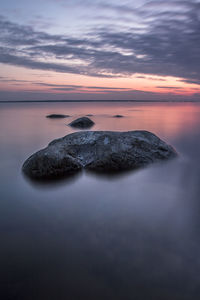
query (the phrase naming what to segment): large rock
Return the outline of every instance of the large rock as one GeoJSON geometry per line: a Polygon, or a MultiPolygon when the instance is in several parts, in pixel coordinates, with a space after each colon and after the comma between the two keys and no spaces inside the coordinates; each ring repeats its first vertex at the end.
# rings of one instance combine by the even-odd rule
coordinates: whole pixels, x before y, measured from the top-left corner
{"type": "Polygon", "coordinates": [[[26,160],[22,168],[25,174],[33,178],[43,179],[48,178],[55,178],[73,173],[83,168],[98,172],[117,172],[126,170],[139,168],[154,162],[165,160],[175,157],[177,155],[174,149],[152,133],[145,131],[115,132],[109,131],[87,131],[81,132],[73,133],[53,141],[44,149],[34,154],[26,160]]]}
{"type": "Polygon", "coordinates": [[[69,125],[76,128],[82,129],[89,128],[94,125],[94,122],[90,119],[87,117],[82,117],[80,118],[79,118],[71,122],[69,125]]]}

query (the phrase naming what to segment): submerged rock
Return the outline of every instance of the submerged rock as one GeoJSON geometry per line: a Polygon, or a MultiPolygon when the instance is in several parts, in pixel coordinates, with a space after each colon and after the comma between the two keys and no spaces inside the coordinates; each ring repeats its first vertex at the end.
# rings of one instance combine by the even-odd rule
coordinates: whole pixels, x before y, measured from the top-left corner
{"type": "Polygon", "coordinates": [[[71,127],[80,128],[80,129],[89,128],[93,126],[94,124],[94,122],[90,119],[87,117],[82,117],[80,118],[79,118],[73,121],[69,124],[71,127]]]}
{"type": "Polygon", "coordinates": [[[48,115],[45,117],[54,119],[58,118],[62,118],[71,117],[69,115],[59,114],[52,114],[48,115]]]}
{"type": "Polygon", "coordinates": [[[38,179],[55,178],[67,175],[71,173],[76,172],[81,169],[86,169],[98,172],[118,172],[142,167],[151,163],[169,159],[174,157],[177,155],[175,150],[151,132],[145,131],[116,132],[108,131],[84,131],[70,134],[62,138],[57,139],[53,141],[44,149],[37,152],[26,160],[22,168],[23,172],[30,177],[38,179]]]}

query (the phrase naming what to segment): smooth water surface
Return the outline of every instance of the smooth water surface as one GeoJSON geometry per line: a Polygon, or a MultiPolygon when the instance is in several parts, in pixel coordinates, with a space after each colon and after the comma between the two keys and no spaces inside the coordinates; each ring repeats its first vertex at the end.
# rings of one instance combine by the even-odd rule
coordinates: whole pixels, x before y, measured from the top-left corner
{"type": "Polygon", "coordinates": [[[149,299],[158,300],[173,299],[182,300],[200,300],[200,117],[200,105],[192,103],[148,103],[53,103],[0,104],[0,269],[0,299],[35,300],[75,300],[79,299],[96,300],[144,300],[149,299]],[[144,169],[114,177],[98,176],[88,173],[82,173],[70,179],[42,184],[29,181],[21,174],[21,167],[26,158],[34,152],[44,147],[52,140],[75,131],[67,125],[74,119],[92,113],[91,119],[96,123],[92,130],[118,130],[123,131],[144,129],[151,131],[175,147],[180,158],[165,163],[153,165],[144,169]],[[69,118],[52,120],[45,117],[49,113],[69,114],[69,118]],[[125,118],[112,118],[117,114],[122,114],[125,118]]]}

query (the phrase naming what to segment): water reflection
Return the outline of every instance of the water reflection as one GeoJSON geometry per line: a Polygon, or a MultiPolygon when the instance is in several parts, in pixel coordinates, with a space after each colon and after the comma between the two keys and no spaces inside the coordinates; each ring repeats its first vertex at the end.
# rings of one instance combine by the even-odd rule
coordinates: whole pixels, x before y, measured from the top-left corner
{"type": "Polygon", "coordinates": [[[29,177],[22,173],[22,175],[25,181],[33,186],[33,187],[38,188],[52,188],[64,186],[71,184],[81,176],[83,175],[83,171],[82,170],[78,170],[74,173],[72,173],[63,177],[59,177],[51,179],[34,179],[29,177]]]}
{"type": "Polygon", "coordinates": [[[1,197],[0,206],[0,233],[1,237],[0,258],[0,299],[38,300],[87,299],[139,300],[148,299],[198,300],[200,296],[200,262],[199,258],[200,246],[200,202],[200,143],[199,139],[200,125],[200,106],[196,104],[150,104],[146,105],[120,104],[94,104],[90,106],[86,104],[38,105],[3,106],[0,111],[1,139],[0,155],[1,159],[0,170],[1,197]],[[123,130],[146,129],[154,132],[178,149],[180,158],[162,164],[158,164],[114,178],[101,177],[85,172],[72,181],[45,188],[38,187],[24,180],[20,171],[22,163],[30,154],[44,146],[53,139],[71,132],[64,124],[63,120],[52,122],[44,117],[47,113],[66,113],[74,117],[94,113],[95,130],[123,130]],[[119,120],[109,117],[115,114],[122,114],[128,116],[119,120]],[[129,112],[130,108],[136,111],[129,112]]]}

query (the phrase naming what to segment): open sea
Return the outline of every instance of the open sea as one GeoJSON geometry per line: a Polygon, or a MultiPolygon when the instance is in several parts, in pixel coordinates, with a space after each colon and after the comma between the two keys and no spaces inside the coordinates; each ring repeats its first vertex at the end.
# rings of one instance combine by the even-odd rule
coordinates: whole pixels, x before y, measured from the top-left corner
{"type": "Polygon", "coordinates": [[[0,103],[0,299],[5,300],[168,300],[200,300],[200,103],[141,103],[119,102],[117,103],[0,103]],[[29,180],[22,175],[21,168],[23,162],[33,153],[45,147],[50,141],[76,131],[67,125],[73,120],[91,113],[91,119],[96,123],[90,130],[112,130],[116,131],[147,130],[153,132],[176,149],[180,157],[173,160],[116,176],[100,176],[84,172],[68,179],[54,182],[38,183],[29,180]],[[45,116],[52,113],[68,114],[70,118],[60,119],[49,119],[45,116]],[[112,118],[117,114],[124,115],[124,118],[112,118]]]}

